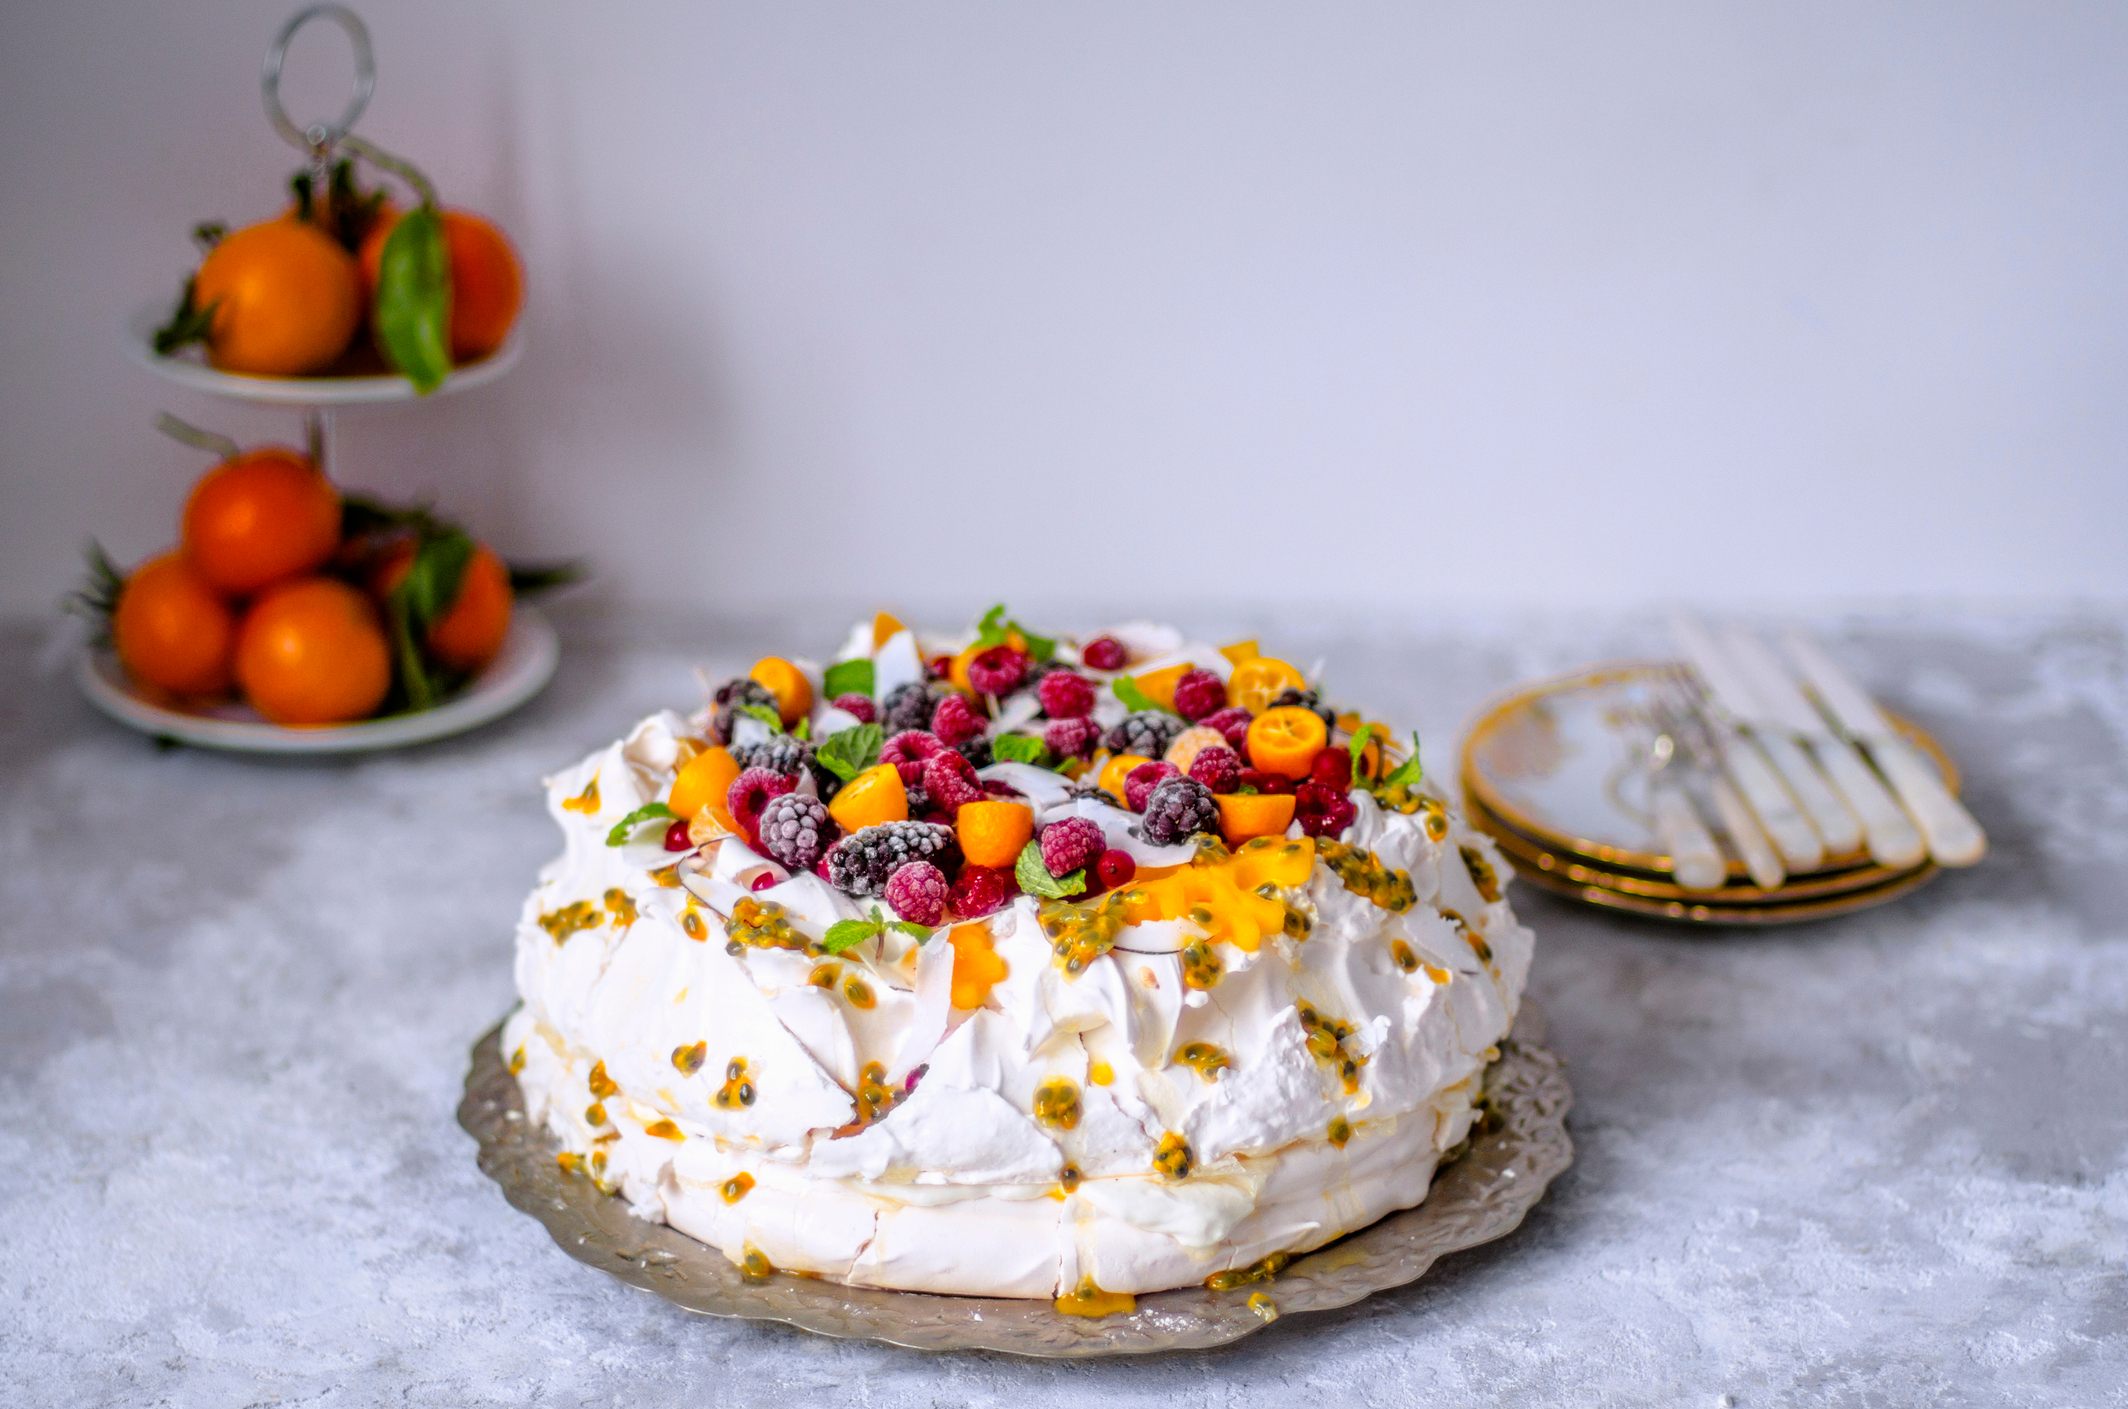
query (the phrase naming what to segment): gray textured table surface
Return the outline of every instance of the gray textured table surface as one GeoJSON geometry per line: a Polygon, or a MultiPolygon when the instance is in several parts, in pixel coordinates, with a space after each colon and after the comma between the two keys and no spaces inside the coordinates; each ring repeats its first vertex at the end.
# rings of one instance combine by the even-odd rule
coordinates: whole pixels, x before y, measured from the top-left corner
{"type": "MultiPolygon", "coordinates": [[[[834,635],[766,622],[620,627],[580,611],[557,686],[517,718],[468,739],[368,761],[295,765],[162,750],[89,714],[24,623],[0,630],[0,1069],[1,1381],[33,1404],[962,1404],[1182,1406],[1272,1397],[1345,1403],[2121,1404],[2128,1352],[2128,616],[2066,611],[1966,623],[1920,614],[1829,623],[1870,681],[1949,744],[1996,844],[1990,862],[1885,909],[1787,933],[1691,934],[1600,917],[1520,892],[1541,943],[1533,983],[1577,1086],[1579,1162],[1517,1236],[1447,1263],[1422,1284],[1323,1319],[1292,1318],[1224,1354],[1066,1367],[995,1358],[939,1358],[691,1317],[573,1263],[481,1177],[453,1117],[468,1046],[511,1002],[509,927],[521,894],[554,844],[533,781],[657,705],[690,699],[692,666],[834,635]]],[[[1396,637],[1307,629],[1274,639],[1329,658],[1338,691],[1426,728],[1433,763],[1481,697],[1515,679],[1658,641],[1626,629],[1494,620],[1396,637]]]]}

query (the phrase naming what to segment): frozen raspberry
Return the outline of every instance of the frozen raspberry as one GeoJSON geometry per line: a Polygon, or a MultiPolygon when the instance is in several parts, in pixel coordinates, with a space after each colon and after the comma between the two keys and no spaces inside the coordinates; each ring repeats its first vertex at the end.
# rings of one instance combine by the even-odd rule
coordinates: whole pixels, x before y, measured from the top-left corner
{"type": "Polygon", "coordinates": [[[1104,671],[1120,670],[1128,660],[1127,650],[1118,639],[1108,636],[1101,636],[1087,642],[1081,652],[1081,659],[1088,668],[1104,671]]]}
{"type": "Polygon", "coordinates": [[[1125,778],[1125,798],[1127,806],[1133,811],[1143,811],[1147,804],[1147,798],[1156,787],[1169,779],[1180,776],[1180,770],[1165,762],[1150,762],[1133,768],[1125,778]]]}
{"type": "Polygon", "coordinates": [[[982,783],[985,793],[992,798],[1017,799],[1024,796],[1020,791],[1002,780],[994,779],[985,779],[982,783]]]}
{"type": "Polygon", "coordinates": [[[916,782],[920,776],[924,761],[943,750],[944,746],[936,737],[925,731],[912,729],[894,735],[885,742],[880,752],[880,762],[895,765],[905,785],[916,782]]]}
{"type": "Polygon", "coordinates": [[[1095,865],[1095,874],[1102,890],[1113,890],[1129,883],[1136,875],[1136,864],[1134,858],[1126,851],[1119,849],[1108,849],[1101,854],[1095,865]]]}
{"type": "Polygon", "coordinates": [[[984,800],[986,795],[972,765],[960,753],[943,750],[926,759],[922,765],[921,786],[932,808],[951,814],[956,813],[964,803],[984,800]]]}
{"type": "Polygon", "coordinates": [[[1238,751],[1242,749],[1253,716],[1245,707],[1231,706],[1208,715],[1199,723],[1223,733],[1231,747],[1238,751]]]}
{"type": "Polygon", "coordinates": [[[928,729],[938,699],[945,691],[922,682],[909,682],[890,692],[881,703],[878,721],[889,734],[928,729]]]}
{"type": "Polygon", "coordinates": [[[1060,758],[1090,758],[1102,734],[1099,726],[1090,718],[1078,717],[1058,719],[1051,722],[1044,731],[1044,744],[1050,753],[1060,758]]]}
{"type": "Polygon", "coordinates": [[[1350,787],[1352,762],[1350,750],[1344,745],[1334,745],[1324,749],[1312,762],[1309,775],[1311,781],[1342,791],[1350,787]]]}
{"type": "Polygon", "coordinates": [[[979,653],[968,663],[967,674],[970,685],[982,695],[1003,696],[1017,688],[1025,677],[1030,661],[1026,653],[1010,645],[999,645],[979,653]]]}
{"type": "Polygon", "coordinates": [[[1286,794],[1294,791],[1294,780],[1281,775],[1251,768],[1243,768],[1238,781],[1240,787],[1250,788],[1259,793],[1274,794],[1286,794]]]}
{"type": "Polygon", "coordinates": [[[945,697],[936,705],[930,724],[931,732],[940,741],[950,747],[981,736],[987,727],[987,721],[966,696],[955,693],[945,697]]]}
{"type": "Polygon", "coordinates": [[[1043,676],[1038,687],[1038,696],[1043,712],[1051,718],[1058,720],[1085,717],[1093,711],[1096,695],[1094,684],[1088,678],[1067,669],[1056,669],[1043,676]]]}
{"type": "Polygon", "coordinates": [[[1190,765],[1188,776],[1203,784],[1215,794],[1233,793],[1239,785],[1242,769],[1239,756],[1232,748],[1216,745],[1201,750],[1190,765]]]}
{"type": "Polygon", "coordinates": [[[832,702],[832,705],[856,718],[861,723],[877,722],[877,708],[874,701],[868,696],[853,692],[837,696],[832,702]]]}
{"type": "Polygon", "coordinates": [[[1108,731],[1105,741],[1111,752],[1120,755],[1128,754],[1154,759],[1160,758],[1186,726],[1178,717],[1159,710],[1142,710],[1131,713],[1108,731]]]}
{"type": "Polygon", "coordinates": [[[1177,683],[1173,697],[1176,710],[1184,719],[1194,722],[1203,720],[1226,707],[1226,690],[1224,682],[1213,672],[1201,669],[1188,671],[1177,683]]]}
{"type": "Polygon", "coordinates": [[[759,814],[758,833],[762,848],[772,858],[795,872],[807,871],[818,863],[840,831],[825,805],[814,797],[793,793],[771,799],[759,814]]]}
{"type": "Polygon", "coordinates": [[[717,688],[712,697],[712,714],[709,729],[712,743],[728,744],[740,705],[753,705],[774,709],[777,703],[774,695],[764,686],[750,678],[738,677],[725,682],[717,688]]]}
{"type": "Polygon", "coordinates": [[[1098,824],[1086,817],[1070,817],[1049,824],[1040,831],[1038,842],[1043,864],[1053,876],[1062,877],[1079,870],[1097,860],[1106,848],[1105,836],[1098,824]]]}
{"type": "Polygon", "coordinates": [[[950,886],[944,873],[931,861],[917,860],[902,865],[892,873],[885,887],[884,898],[903,920],[926,926],[936,926],[943,920],[950,895],[950,886]]]}
{"type": "Polygon", "coordinates": [[[964,918],[977,918],[991,914],[1003,908],[1017,892],[1017,885],[1009,871],[970,864],[963,867],[951,890],[950,902],[953,913],[964,918]]]}
{"type": "Polygon", "coordinates": [[[979,769],[988,766],[995,761],[993,743],[987,738],[979,737],[964,741],[955,746],[955,751],[968,761],[972,767],[979,769]]]}
{"type": "Polygon", "coordinates": [[[831,846],[825,859],[828,883],[852,895],[869,898],[882,895],[892,874],[912,861],[929,861],[941,869],[958,863],[958,844],[950,826],[914,821],[896,821],[865,827],[831,846]]]}
{"type": "Polygon", "coordinates": [[[1156,845],[1177,845],[1202,832],[1218,833],[1219,828],[1219,810],[1212,794],[1200,783],[1184,777],[1171,777],[1161,782],[1146,799],[1145,814],[1138,825],[1139,834],[1156,845]]]}
{"type": "Polygon", "coordinates": [[[1295,789],[1296,803],[1296,817],[1304,833],[1312,837],[1336,837],[1355,821],[1357,810],[1347,790],[1312,781],[1302,783],[1295,789]]]}
{"type": "Polygon", "coordinates": [[[792,793],[797,783],[794,776],[759,767],[750,767],[743,770],[730,785],[727,796],[727,809],[734,820],[748,837],[758,837],[758,824],[763,811],[771,800],[792,793]]]}

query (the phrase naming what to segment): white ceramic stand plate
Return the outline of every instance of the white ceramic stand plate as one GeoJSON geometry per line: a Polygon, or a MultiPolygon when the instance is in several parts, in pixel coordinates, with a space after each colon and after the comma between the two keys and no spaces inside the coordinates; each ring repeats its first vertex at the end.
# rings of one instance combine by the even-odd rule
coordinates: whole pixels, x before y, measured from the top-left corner
{"type": "Polygon", "coordinates": [[[76,677],[91,703],[115,720],[141,732],[195,746],[241,752],[292,755],[321,755],[393,749],[445,738],[487,724],[526,703],[550,681],[558,664],[559,646],[554,628],[537,609],[521,602],[513,610],[509,633],[497,658],[453,698],[432,709],[343,725],[296,728],[271,724],[240,703],[187,712],[154,702],[139,694],[108,649],[91,649],[80,658],[76,677]]]}
{"type": "MultiPolygon", "coordinates": [[[[312,407],[326,407],[411,401],[418,397],[411,381],[396,373],[350,376],[272,377],[231,373],[212,368],[195,351],[166,356],[153,351],[154,331],[167,320],[168,309],[150,307],[138,311],[128,322],[125,341],[129,357],[150,371],[191,390],[254,402],[312,407]]],[[[432,396],[470,390],[496,380],[513,366],[522,353],[523,337],[514,329],[499,350],[486,358],[453,370],[432,396]]]]}

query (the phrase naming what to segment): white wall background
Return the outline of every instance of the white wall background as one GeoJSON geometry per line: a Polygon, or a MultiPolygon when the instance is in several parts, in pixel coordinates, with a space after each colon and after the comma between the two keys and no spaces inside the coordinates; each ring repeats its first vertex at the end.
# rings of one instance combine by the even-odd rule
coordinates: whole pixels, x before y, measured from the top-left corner
{"type": "MultiPolygon", "coordinates": [[[[2128,6],[2113,4],[1418,5],[1337,3],[453,4],[365,0],[382,74],[364,132],[421,160],[451,200],[495,215],[515,233],[531,272],[530,351],[515,376],[483,393],[346,420],[344,477],[387,490],[432,489],[511,552],[589,554],[611,594],[657,606],[819,598],[978,608],[995,596],[1126,599],[1576,605],[1667,598],[2128,595],[2128,6]],[[1034,535],[1072,524],[1070,548],[1034,535]]],[[[156,407],[250,434],[291,434],[287,416],[190,397],[125,363],[117,329],[131,307],[171,296],[195,219],[268,214],[293,163],[259,114],[257,62],[290,3],[68,3],[7,5],[0,56],[0,608],[44,611],[92,531],[129,558],[165,544],[196,459],[150,432],[156,407]]],[[[338,57],[324,30],[298,50],[290,87],[337,107],[338,57]]]]}

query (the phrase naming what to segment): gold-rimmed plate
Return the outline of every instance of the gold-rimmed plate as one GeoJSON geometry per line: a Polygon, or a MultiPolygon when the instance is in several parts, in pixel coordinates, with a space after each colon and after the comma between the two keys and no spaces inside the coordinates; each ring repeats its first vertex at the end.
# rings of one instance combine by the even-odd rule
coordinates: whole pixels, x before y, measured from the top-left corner
{"type": "Polygon", "coordinates": [[[1660,873],[1601,867],[1552,849],[1510,827],[1467,792],[1464,799],[1465,812],[1474,825],[1489,834],[1514,863],[1519,876],[1534,872],[1578,886],[1593,886],[1641,899],[1696,905],[1714,903],[1726,906],[1787,905],[1802,901],[1825,900],[1871,889],[1913,874],[1914,868],[1899,870],[1873,865],[1812,872],[1773,890],[1765,890],[1747,880],[1733,881],[1714,892],[1688,890],[1660,873]]]}
{"type": "MultiPolygon", "coordinates": [[[[1603,664],[1515,689],[1483,710],[1466,735],[1460,758],[1461,783],[1467,798],[1499,824],[1551,855],[1611,872],[1644,873],[1642,879],[1661,880],[1673,874],[1673,862],[1653,835],[1644,805],[1647,772],[1641,763],[1647,744],[1633,717],[1649,705],[1657,680],[1678,667],[1665,661],[1603,664]]],[[[1878,866],[1860,851],[1828,857],[1821,867],[1790,879],[1799,884],[1837,876],[1854,883],[1886,883],[1914,873],[1878,866]]],[[[1954,795],[1960,786],[1957,771],[1934,739],[1913,723],[1893,716],[1893,723],[1933,762],[1954,795]]],[[[1784,900],[1801,895],[1784,887],[1770,894],[1751,886],[1741,862],[1730,857],[1725,889],[1704,898],[1784,900]]]]}
{"type": "Polygon", "coordinates": [[[1729,904],[1721,891],[1691,899],[1664,900],[1612,890],[1600,885],[1578,882],[1563,875],[1517,865],[1516,876],[1539,889],[1606,910],[1631,915],[1690,924],[1723,926],[1776,926],[1829,919],[1893,901],[1933,879],[1940,869],[1931,862],[1864,888],[1823,898],[1774,903],[1729,904]]]}

